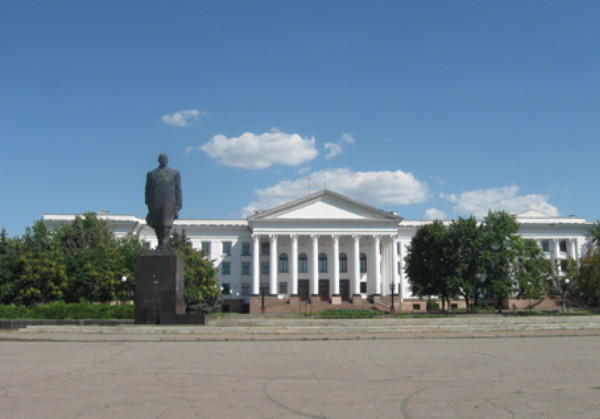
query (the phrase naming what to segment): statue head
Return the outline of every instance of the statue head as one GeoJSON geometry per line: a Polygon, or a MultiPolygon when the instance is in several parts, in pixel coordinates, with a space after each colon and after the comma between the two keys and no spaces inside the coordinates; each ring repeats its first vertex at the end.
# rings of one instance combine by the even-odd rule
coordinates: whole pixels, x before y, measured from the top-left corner
{"type": "Polygon", "coordinates": [[[169,159],[167,154],[163,153],[161,153],[158,158],[158,160],[160,167],[164,167],[167,166],[169,159]]]}

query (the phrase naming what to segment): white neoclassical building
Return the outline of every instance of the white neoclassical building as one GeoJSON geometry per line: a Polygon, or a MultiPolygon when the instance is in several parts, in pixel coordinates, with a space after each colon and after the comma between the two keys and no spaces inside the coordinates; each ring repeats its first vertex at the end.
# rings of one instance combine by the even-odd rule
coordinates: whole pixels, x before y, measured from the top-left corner
{"type": "MultiPolygon", "coordinates": [[[[281,312],[311,311],[333,306],[394,308],[406,311],[425,309],[425,304],[411,294],[404,267],[406,249],[417,229],[428,222],[404,220],[393,212],[384,211],[328,190],[324,190],[240,220],[177,220],[175,227],[185,233],[197,249],[202,249],[217,269],[227,308],[238,310],[281,312]]],[[[523,237],[536,240],[549,257],[555,259],[580,258],[588,244],[590,229],[593,223],[577,217],[551,217],[535,211],[528,211],[517,216],[523,237]]],[[[135,233],[148,248],[154,248],[158,244],[153,231],[140,217],[99,213],[99,217],[107,220],[117,237],[135,233]]],[[[46,214],[42,220],[51,228],[72,221],[75,214],[46,214]]]]}

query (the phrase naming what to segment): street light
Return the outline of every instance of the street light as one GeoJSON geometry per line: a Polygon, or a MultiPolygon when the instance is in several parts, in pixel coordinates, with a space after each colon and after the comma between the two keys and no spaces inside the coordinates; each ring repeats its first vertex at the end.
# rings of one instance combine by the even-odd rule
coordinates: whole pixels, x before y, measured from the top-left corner
{"type": "Polygon", "coordinates": [[[389,286],[391,293],[391,311],[392,313],[395,312],[394,299],[394,291],[395,287],[394,283],[391,283],[389,286]]]}
{"type": "Polygon", "coordinates": [[[127,290],[126,291],[127,277],[123,275],[121,278],[122,285],[122,308],[123,314],[125,311],[125,302],[127,290]]]}
{"type": "Polygon", "coordinates": [[[567,308],[567,313],[568,311],[568,305],[566,304],[565,297],[567,289],[568,286],[570,282],[569,278],[567,278],[564,280],[564,284],[562,288],[561,286],[562,296],[562,311],[564,315],[565,309],[565,305],[567,308]]]}
{"type": "Polygon", "coordinates": [[[260,286],[261,304],[261,313],[265,313],[265,295],[267,288],[267,284],[264,282],[262,282],[260,286]]]}

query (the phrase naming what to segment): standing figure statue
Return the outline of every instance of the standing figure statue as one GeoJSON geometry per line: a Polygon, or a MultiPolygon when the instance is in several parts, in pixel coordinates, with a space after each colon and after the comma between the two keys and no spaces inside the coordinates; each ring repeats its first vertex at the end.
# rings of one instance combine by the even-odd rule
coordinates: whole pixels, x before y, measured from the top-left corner
{"type": "Polygon", "coordinates": [[[146,218],[147,223],[154,229],[158,240],[158,249],[165,249],[168,244],[174,220],[178,219],[179,211],[182,207],[181,177],[178,171],[167,167],[168,163],[168,156],[163,153],[158,156],[159,167],[148,172],[145,187],[145,202],[148,208],[148,214],[146,218]]]}

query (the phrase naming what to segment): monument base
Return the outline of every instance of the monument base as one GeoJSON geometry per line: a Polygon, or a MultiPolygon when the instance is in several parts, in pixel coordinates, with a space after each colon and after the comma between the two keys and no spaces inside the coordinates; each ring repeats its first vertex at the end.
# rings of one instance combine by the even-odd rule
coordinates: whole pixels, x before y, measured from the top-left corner
{"type": "Polygon", "coordinates": [[[184,282],[184,275],[183,259],[174,251],[163,250],[159,251],[145,251],[140,254],[136,261],[135,321],[136,324],[175,324],[188,323],[191,319],[185,319],[184,282]]]}

